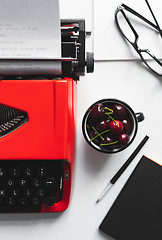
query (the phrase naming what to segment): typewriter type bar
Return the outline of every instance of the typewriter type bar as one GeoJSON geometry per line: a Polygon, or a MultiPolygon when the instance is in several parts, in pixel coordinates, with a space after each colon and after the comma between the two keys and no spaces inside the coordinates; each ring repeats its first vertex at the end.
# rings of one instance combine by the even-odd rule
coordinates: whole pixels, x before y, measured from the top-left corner
{"type": "Polygon", "coordinates": [[[28,121],[28,117],[27,112],[11,107],[0,103],[0,138],[10,133],[18,128],[28,121]]]}

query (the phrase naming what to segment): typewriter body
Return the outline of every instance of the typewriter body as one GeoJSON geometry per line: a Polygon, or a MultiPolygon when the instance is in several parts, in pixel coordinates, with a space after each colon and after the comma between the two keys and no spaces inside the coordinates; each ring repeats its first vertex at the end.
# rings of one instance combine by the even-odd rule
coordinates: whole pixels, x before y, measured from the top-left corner
{"type": "MultiPolygon", "coordinates": [[[[61,20],[61,33],[62,57],[60,60],[62,67],[62,74],[60,75],[53,70],[39,74],[35,71],[18,66],[8,70],[7,67],[1,71],[0,90],[0,213],[7,213],[58,212],[63,211],[68,207],[70,198],[75,153],[75,89],[80,76],[85,74],[85,71],[89,72],[93,72],[93,53],[85,53],[85,20],[71,20],[61,20]]],[[[7,60],[14,67],[15,60],[7,60]]],[[[25,66],[26,60],[21,58],[22,66],[25,66]]],[[[55,60],[53,60],[52,64],[55,64],[55,60]]]]}

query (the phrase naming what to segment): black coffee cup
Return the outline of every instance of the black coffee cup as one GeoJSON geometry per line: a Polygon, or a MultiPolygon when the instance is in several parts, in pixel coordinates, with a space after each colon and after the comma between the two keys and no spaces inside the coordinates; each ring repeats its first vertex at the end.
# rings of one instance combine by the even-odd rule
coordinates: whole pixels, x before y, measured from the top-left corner
{"type": "Polygon", "coordinates": [[[122,151],[128,147],[133,141],[137,133],[138,127],[138,122],[144,121],[144,116],[142,112],[135,113],[129,105],[121,100],[115,99],[109,98],[111,99],[103,99],[96,102],[89,107],[85,114],[83,118],[82,125],[82,131],[86,141],[90,146],[99,151],[105,153],[116,153],[122,151]]]}

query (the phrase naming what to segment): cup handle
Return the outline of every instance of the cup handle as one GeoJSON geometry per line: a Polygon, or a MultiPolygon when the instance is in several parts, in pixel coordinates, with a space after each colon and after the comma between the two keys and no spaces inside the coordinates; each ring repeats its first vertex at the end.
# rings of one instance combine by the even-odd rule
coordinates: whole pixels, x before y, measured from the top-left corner
{"type": "Polygon", "coordinates": [[[141,112],[137,112],[139,113],[135,113],[138,123],[139,122],[143,121],[145,117],[144,118],[144,114],[141,112]]]}

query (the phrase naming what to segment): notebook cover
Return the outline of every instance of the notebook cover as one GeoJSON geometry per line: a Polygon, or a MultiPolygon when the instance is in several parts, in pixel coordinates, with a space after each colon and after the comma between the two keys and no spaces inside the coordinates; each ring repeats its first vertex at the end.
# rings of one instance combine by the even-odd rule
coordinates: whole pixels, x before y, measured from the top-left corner
{"type": "Polygon", "coordinates": [[[139,162],[126,183],[112,206],[99,227],[101,231],[117,240],[154,240],[152,239],[161,240],[162,238],[162,169],[160,165],[147,158],[146,156],[142,156],[141,160],[139,162]]]}

